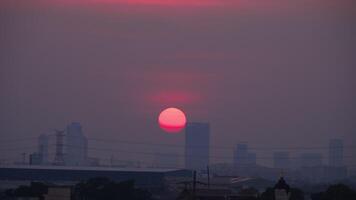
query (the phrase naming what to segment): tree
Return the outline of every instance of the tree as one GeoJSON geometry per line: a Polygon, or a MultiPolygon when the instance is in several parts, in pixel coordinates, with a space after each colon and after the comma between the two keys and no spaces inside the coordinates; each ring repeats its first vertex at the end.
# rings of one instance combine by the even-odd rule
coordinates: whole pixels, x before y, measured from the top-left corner
{"type": "Polygon", "coordinates": [[[312,200],[355,200],[356,198],[356,191],[353,190],[347,186],[343,184],[338,184],[336,185],[332,185],[324,192],[322,192],[314,194],[311,195],[312,200]]]}
{"type": "Polygon", "coordinates": [[[301,190],[297,188],[291,188],[291,193],[290,200],[304,200],[304,192],[301,190]]]}
{"type": "Polygon", "coordinates": [[[258,196],[259,193],[258,190],[252,187],[248,187],[250,188],[241,189],[239,192],[240,195],[251,196],[258,196]]]}
{"type": "Polygon", "coordinates": [[[103,200],[101,199],[110,200],[151,200],[151,195],[148,191],[140,189],[135,188],[134,181],[125,181],[117,183],[107,178],[93,178],[83,182],[78,183],[75,187],[74,192],[74,198],[81,200],[103,200]]]}
{"type": "MultiPolygon", "coordinates": [[[[303,191],[297,188],[291,188],[290,191],[290,200],[304,200],[304,195],[303,191]]],[[[263,200],[273,200],[275,199],[275,195],[274,190],[273,188],[267,188],[266,191],[261,194],[260,199],[263,200]]]]}
{"type": "Polygon", "coordinates": [[[37,197],[41,199],[43,199],[43,195],[47,193],[48,189],[47,185],[44,184],[39,182],[31,182],[30,186],[19,186],[19,187],[15,189],[11,189],[7,190],[4,192],[4,196],[9,197],[37,197]]]}
{"type": "Polygon", "coordinates": [[[260,199],[263,200],[274,200],[274,189],[272,188],[268,188],[261,194],[260,199]]]}

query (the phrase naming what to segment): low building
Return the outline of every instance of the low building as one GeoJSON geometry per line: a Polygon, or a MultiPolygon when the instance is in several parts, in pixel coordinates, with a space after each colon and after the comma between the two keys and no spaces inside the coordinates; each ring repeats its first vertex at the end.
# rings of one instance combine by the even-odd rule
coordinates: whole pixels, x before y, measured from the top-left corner
{"type": "Polygon", "coordinates": [[[45,196],[44,194],[44,200],[71,200],[71,187],[52,187],[48,188],[48,192],[45,196]]]}
{"type": "Polygon", "coordinates": [[[56,166],[31,166],[28,165],[24,166],[4,166],[0,167],[0,181],[32,181],[54,183],[64,183],[73,185],[81,181],[99,177],[106,177],[118,182],[129,180],[134,180],[136,185],[137,186],[143,188],[161,188],[164,184],[164,178],[168,176],[172,177],[176,176],[191,177],[192,173],[191,171],[182,169],[158,169],[128,168],[82,167],[56,166]]]}
{"type": "Polygon", "coordinates": [[[274,187],[275,199],[276,200],[289,200],[290,198],[290,187],[286,182],[282,176],[274,187]]]}

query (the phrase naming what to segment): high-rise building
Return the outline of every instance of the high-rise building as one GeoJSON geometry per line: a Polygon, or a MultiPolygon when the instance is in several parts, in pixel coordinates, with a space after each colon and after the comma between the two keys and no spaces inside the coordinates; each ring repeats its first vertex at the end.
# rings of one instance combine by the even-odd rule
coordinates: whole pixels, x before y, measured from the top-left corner
{"type": "Polygon", "coordinates": [[[48,158],[49,150],[49,136],[45,134],[41,134],[38,138],[38,150],[39,164],[44,165],[48,164],[49,162],[48,158]]]}
{"type": "Polygon", "coordinates": [[[318,153],[305,153],[301,155],[300,160],[300,166],[303,167],[318,167],[322,166],[323,162],[322,161],[322,155],[318,153]]]}
{"type": "Polygon", "coordinates": [[[343,166],[343,141],[340,139],[331,139],[329,142],[329,166],[334,167],[339,167],[343,166]]]}
{"type": "Polygon", "coordinates": [[[289,169],[290,167],[290,161],[289,152],[281,151],[280,152],[276,152],[273,154],[274,162],[274,168],[281,169],[289,169]]]}
{"type": "Polygon", "coordinates": [[[54,165],[63,165],[65,164],[64,157],[64,133],[65,131],[54,130],[56,131],[56,150],[54,160],[54,165]]]}
{"type": "Polygon", "coordinates": [[[87,165],[87,143],[88,143],[87,139],[82,132],[82,127],[79,122],[74,122],[67,126],[66,133],[66,141],[65,148],[66,146],[65,164],[71,166],[83,166],[87,165]]]}
{"type": "Polygon", "coordinates": [[[42,165],[43,163],[42,164],[43,160],[41,159],[43,159],[42,155],[37,152],[30,154],[29,160],[29,164],[32,165],[42,165]]]}
{"type": "Polygon", "coordinates": [[[249,152],[247,156],[247,164],[248,166],[252,166],[257,164],[256,153],[249,152]]]}
{"type": "Polygon", "coordinates": [[[240,143],[236,145],[236,148],[234,152],[234,166],[237,167],[246,167],[247,164],[248,166],[248,145],[245,143],[240,143]]]}
{"type": "Polygon", "coordinates": [[[206,169],[206,168],[209,164],[209,155],[210,133],[210,127],[209,123],[199,123],[195,122],[193,123],[187,123],[185,133],[185,165],[187,169],[192,169],[201,170],[206,169]]]}

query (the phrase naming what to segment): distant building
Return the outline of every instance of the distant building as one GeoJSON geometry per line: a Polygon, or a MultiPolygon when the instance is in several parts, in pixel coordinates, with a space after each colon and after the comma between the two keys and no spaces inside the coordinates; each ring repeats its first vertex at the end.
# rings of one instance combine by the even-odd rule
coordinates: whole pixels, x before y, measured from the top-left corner
{"type": "Polygon", "coordinates": [[[71,187],[67,186],[69,187],[61,186],[63,187],[49,187],[48,189],[48,193],[44,195],[44,200],[71,200],[71,195],[72,195],[71,191],[71,187]]]}
{"type": "Polygon", "coordinates": [[[281,169],[289,169],[290,167],[290,161],[289,152],[279,151],[281,152],[276,152],[273,154],[274,164],[274,168],[281,169]]]}
{"type": "Polygon", "coordinates": [[[209,155],[210,133],[210,127],[209,123],[198,123],[194,122],[196,123],[188,123],[186,127],[185,134],[185,165],[187,169],[192,169],[201,170],[206,169],[207,165],[209,165],[209,155]]]}
{"type": "Polygon", "coordinates": [[[322,166],[323,162],[322,161],[323,158],[321,154],[317,153],[305,153],[301,155],[300,160],[300,166],[303,167],[318,167],[322,166]]]}
{"type": "Polygon", "coordinates": [[[234,154],[234,165],[237,167],[243,167],[247,165],[248,155],[248,145],[244,143],[239,143],[241,144],[237,144],[236,147],[234,154]]]}
{"type": "Polygon", "coordinates": [[[89,157],[88,159],[87,157],[87,165],[90,166],[96,167],[100,166],[100,159],[98,158],[93,157],[89,157]]]}
{"type": "Polygon", "coordinates": [[[56,132],[56,148],[54,160],[53,164],[56,165],[61,166],[65,164],[64,157],[64,138],[65,134],[63,133],[66,131],[61,131],[55,130],[56,132]]]}
{"type": "Polygon", "coordinates": [[[66,146],[65,164],[69,166],[86,166],[87,164],[87,143],[88,143],[87,139],[82,132],[82,127],[79,122],[74,122],[67,126],[66,133],[66,141],[65,148],[66,146]]]}
{"type": "Polygon", "coordinates": [[[275,198],[273,199],[278,200],[289,200],[290,198],[290,187],[286,182],[282,176],[274,187],[275,198]]]}
{"type": "Polygon", "coordinates": [[[249,146],[245,143],[240,143],[236,145],[236,148],[234,152],[234,158],[233,162],[235,167],[248,167],[252,165],[256,165],[256,153],[249,152],[248,147],[249,146]]]}
{"type": "Polygon", "coordinates": [[[165,153],[158,152],[155,154],[154,163],[154,167],[161,168],[179,168],[179,154],[178,154],[174,152],[169,152],[169,151],[167,152],[163,152],[165,153]]]}
{"type": "MultiPolygon", "coordinates": [[[[142,188],[151,188],[162,189],[165,183],[167,177],[190,178],[193,172],[189,170],[161,169],[129,168],[121,168],[99,167],[89,167],[67,166],[55,166],[51,165],[43,166],[35,166],[23,165],[21,166],[0,166],[0,182],[5,181],[10,184],[13,184],[21,182],[30,182],[35,180],[39,182],[44,182],[62,186],[65,183],[70,185],[78,183],[78,181],[85,181],[90,179],[99,177],[108,178],[114,181],[120,182],[130,180],[134,180],[137,187],[142,188]]],[[[51,191],[49,194],[53,194],[51,191]]]]}
{"type": "Polygon", "coordinates": [[[252,165],[257,165],[257,162],[256,153],[250,153],[252,152],[248,153],[247,165],[251,166],[252,165]]]}
{"type": "Polygon", "coordinates": [[[334,167],[339,167],[343,166],[343,141],[339,139],[331,139],[329,142],[329,166],[334,167]]]}
{"type": "Polygon", "coordinates": [[[36,152],[37,153],[34,153],[30,154],[29,163],[31,165],[42,165],[43,158],[42,155],[36,152]]]}
{"type": "Polygon", "coordinates": [[[48,158],[49,152],[49,136],[45,134],[41,134],[38,138],[38,152],[39,156],[41,159],[39,164],[44,165],[48,164],[49,162],[48,158]]]}

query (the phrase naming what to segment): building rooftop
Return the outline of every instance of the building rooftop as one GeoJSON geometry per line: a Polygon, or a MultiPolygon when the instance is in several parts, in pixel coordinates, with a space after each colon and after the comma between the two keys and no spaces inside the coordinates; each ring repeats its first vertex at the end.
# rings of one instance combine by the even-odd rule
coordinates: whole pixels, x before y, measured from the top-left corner
{"type": "Polygon", "coordinates": [[[274,187],[274,189],[283,189],[287,191],[287,193],[289,193],[290,187],[286,182],[282,176],[274,187]]]}
{"type": "Polygon", "coordinates": [[[5,165],[1,166],[0,164],[0,168],[5,169],[36,169],[57,170],[68,170],[89,171],[115,171],[126,172],[124,171],[131,172],[160,172],[158,173],[171,172],[180,170],[184,170],[183,169],[153,168],[127,168],[107,167],[95,167],[75,166],[64,166],[44,165],[5,165]]]}

